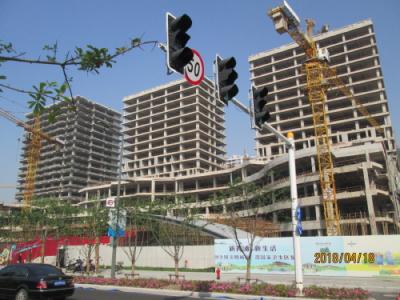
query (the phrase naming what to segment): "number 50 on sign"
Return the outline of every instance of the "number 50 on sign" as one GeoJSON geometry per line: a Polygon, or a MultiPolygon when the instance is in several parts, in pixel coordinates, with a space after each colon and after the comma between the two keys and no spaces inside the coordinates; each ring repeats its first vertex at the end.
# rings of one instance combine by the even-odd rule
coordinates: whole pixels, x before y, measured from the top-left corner
{"type": "Polygon", "coordinates": [[[204,77],[204,63],[200,55],[196,50],[192,49],[193,53],[193,58],[185,67],[185,77],[187,81],[193,85],[199,85],[202,81],[204,77]]]}

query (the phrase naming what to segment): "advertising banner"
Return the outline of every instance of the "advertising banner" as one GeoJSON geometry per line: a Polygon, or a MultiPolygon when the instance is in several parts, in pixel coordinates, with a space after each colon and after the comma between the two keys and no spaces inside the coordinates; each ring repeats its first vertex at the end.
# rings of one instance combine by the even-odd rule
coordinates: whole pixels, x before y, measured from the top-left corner
{"type": "MultiPolygon", "coordinates": [[[[354,236],[332,237],[301,237],[301,249],[303,270],[306,275],[349,276],[400,276],[400,235],[388,235],[384,236],[354,236]]],[[[251,263],[251,273],[284,274],[294,273],[293,241],[291,237],[283,238],[257,238],[253,246],[253,251],[251,263]]],[[[234,239],[217,239],[214,246],[215,258],[215,265],[221,268],[222,272],[245,273],[246,269],[246,260],[234,239]]],[[[249,251],[248,240],[240,240],[246,255],[249,251]]]]}

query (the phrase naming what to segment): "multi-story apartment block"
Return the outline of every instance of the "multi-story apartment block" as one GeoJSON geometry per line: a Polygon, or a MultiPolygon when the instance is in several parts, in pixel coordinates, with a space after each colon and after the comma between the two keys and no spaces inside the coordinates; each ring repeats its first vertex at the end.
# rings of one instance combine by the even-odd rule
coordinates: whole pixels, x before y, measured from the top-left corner
{"type": "MultiPolygon", "coordinates": [[[[372,21],[366,20],[340,29],[326,32],[315,36],[315,40],[320,48],[327,48],[330,54],[330,66],[336,69],[338,75],[347,85],[358,100],[362,103],[372,116],[384,130],[383,136],[369,125],[367,119],[358,111],[354,102],[350,100],[334,86],[329,89],[327,93],[326,110],[330,134],[333,145],[348,141],[342,139],[348,137],[349,141],[370,137],[383,141],[389,154],[395,154],[395,141],[388,108],[388,104],[372,21]],[[350,135],[341,136],[345,132],[350,135]]],[[[305,60],[304,51],[294,43],[254,55],[249,58],[250,66],[251,80],[256,87],[265,86],[269,89],[267,107],[271,114],[270,123],[279,130],[285,133],[289,131],[293,131],[296,142],[296,149],[310,148],[314,146],[314,132],[311,108],[304,90],[306,86],[306,79],[301,67],[305,60]]],[[[273,159],[286,151],[283,143],[277,140],[274,135],[266,131],[263,131],[256,136],[257,143],[256,147],[258,156],[266,160],[273,159]]]]}
{"type": "Polygon", "coordinates": [[[136,94],[124,98],[124,141],[125,173],[129,178],[144,176],[155,176],[166,177],[220,170],[224,161],[225,152],[224,117],[223,103],[215,99],[213,83],[205,78],[199,86],[193,86],[182,80],[177,81],[136,94]]]}
{"type": "MultiPolygon", "coordinates": [[[[53,124],[48,121],[48,113],[44,113],[40,118],[41,126],[41,131],[64,142],[64,146],[58,147],[43,141],[36,173],[34,197],[55,197],[75,201],[79,200],[79,190],[89,184],[94,184],[117,179],[121,133],[121,114],[100,104],[89,101],[82,97],[76,97],[76,110],[67,109],[65,104],[55,104],[60,106],[61,113],[53,124]]],[[[26,136],[24,149],[21,160],[18,191],[16,195],[17,200],[22,200],[27,166],[27,142],[29,137],[26,136]]],[[[26,123],[32,125],[34,121],[32,115],[28,115],[26,123]]]]}

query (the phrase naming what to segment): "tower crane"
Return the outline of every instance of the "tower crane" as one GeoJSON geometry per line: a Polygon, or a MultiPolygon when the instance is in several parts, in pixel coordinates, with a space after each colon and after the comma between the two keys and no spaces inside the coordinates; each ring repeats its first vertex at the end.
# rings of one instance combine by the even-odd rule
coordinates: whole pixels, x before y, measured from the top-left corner
{"type": "Polygon", "coordinates": [[[31,134],[28,144],[27,170],[26,174],[24,190],[24,196],[23,201],[24,209],[29,209],[31,205],[31,201],[33,196],[35,184],[35,178],[36,174],[37,166],[39,160],[41,148],[41,143],[43,139],[52,144],[59,146],[65,144],[59,140],[52,137],[45,133],[41,132],[40,125],[40,115],[34,115],[34,124],[35,125],[31,126],[23,122],[18,119],[13,115],[4,109],[0,108],[0,115],[19,126],[24,128],[25,130],[31,134]]]}
{"type": "Polygon", "coordinates": [[[355,98],[350,90],[337,75],[335,69],[329,67],[329,54],[327,50],[319,48],[313,38],[312,34],[314,23],[312,20],[306,20],[307,26],[307,33],[303,33],[300,27],[300,19],[289,5],[284,1],[283,5],[277,7],[270,10],[268,14],[273,21],[276,30],[279,34],[288,33],[291,37],[305,52],[306,60],[303,65],[306,78],[306,92],[311,106],[315,137],[315,141],[318,159],[319,173],[327,235],[340,235],[339,211],[336,196],[336,191],[331,150],[331,144],[328,127],[327,113],[325,108],[326,98],[326,90],[331,86],[335,86],[350,100],[354,101],[358,110],[379,133],[383,132],[377,121],[370,115],[365,107],[355,98]]]}

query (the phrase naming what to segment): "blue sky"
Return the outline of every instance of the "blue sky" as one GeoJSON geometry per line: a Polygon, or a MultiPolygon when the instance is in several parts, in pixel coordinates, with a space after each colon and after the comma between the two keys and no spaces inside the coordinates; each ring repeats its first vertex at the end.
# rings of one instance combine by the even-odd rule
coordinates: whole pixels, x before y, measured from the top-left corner
{"type": "MultiPolygon", "coordinates": [[[[168,11],[177,16],[186,13],[192,18],[193,24],[189,32],[191,38],[188,45],[200,52],[205,63],[206,75],[212,77],[212,62],[217,52],[224,57],[235,56],[237,63],[239,93],[238,97],[243,103],[248,104],[249,76],[248,56],[282,45],[291,41],[287,35],[278,35],[266,13],[268,9],[281,3],[281,1],[221,1],[211,0],[193,1],[163,0],[135,1],[71,0],[65,1],[43,0],[0,0],[0,40],[12,42],[17,50],[26,53],[26,57],[36,58],[43,54],[42,46],[58,41],[60,57],[77,46],[81,47],[90,44],[100,47],[115,48],[127,43],[130,38],[140,37],[144,40],[157,40],[165,43],[165,13],[168,11]]],[[[293,0],[289,2],[303,20],[310,17],[315,20],[318,28],[324,24],[329,24],[331,29],[337,28],[369,18],[373,19],[393,124],[399,141],[400,93],[400,87],[398,83],[400,43],[398,16],[400,9],[400,1],[351,0],[347,1],[327,0],[293,0]]],[[[100,75],[72,72],[74,93],[118,110],[122,110],[122,97],[181,78],[177,74],[166,76],[165,55],[157,48],[147,47],[142,50],[136,50],[121,58],[113,68],[101,70],[100,75]]],[[[18,140],[24,132],[6,119],[0,118],[0,184],[16,184],[21,144],[18,140]]],[[[254,133],[249,127],[249,118],[231,104],[226,111],[227,154],[254,153],[254,133]]],[[[27,89],[41,81],[62,81],[62,73],[57,68],[8,63],[1,66],[0,73],[8,75],[8,83],[14,86],[27,89]]],[[[0,95],[0,107],[9,110],[23,120],[26,111],[26,96],[16,93],[5,92],[0,95]]],[[[13,200],[15,190],[0,188],[0,202],[13,200]]]]}

